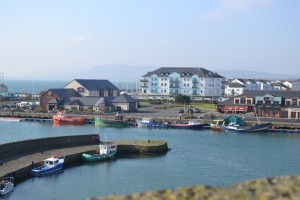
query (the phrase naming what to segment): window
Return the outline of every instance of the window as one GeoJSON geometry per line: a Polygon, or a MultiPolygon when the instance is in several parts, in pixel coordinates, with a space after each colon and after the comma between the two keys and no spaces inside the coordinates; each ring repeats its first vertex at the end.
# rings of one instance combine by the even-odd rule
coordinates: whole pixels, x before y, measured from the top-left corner
{"type": "Polygon", "coordinates": [[[163,83],[161,83],[161,86],[163,86],[163,83]]]}
{"type": "Polygon", "coordinates": [[[286,105],[289,106],[291,105],[291,101],[286,100],[286,105]]]}
{"type": "Polygon", "coordinates": [[[246,98],[245,97],[241,97],[240,100],[240,104],[245,104],[246,102],[246,98]]]}
{"type": "Polygon", "coordinates": [[[167,83],[165,83],[165,86],[167,86],[167,83]]]}
{"type": "Polygon", "coordinates": [[[234,104],[240,104],[240,100],[238,99],[234,99],[234,104]]]}
{"type": "Polygon", "coordinates": [[[298,100],[296,99],[292,99],[292,104],[293,106],[297,106],[298,104],[298,100]]]}
{"type": "Polygon", "coordinates": [[[252,100],[251,99],[247,99],[247,104],[252,104],[252,100]]]}
{"type": "Polygon", "coordinates": [[[291,112],[291,118],[296,118],[296,112],[291,112]]]}

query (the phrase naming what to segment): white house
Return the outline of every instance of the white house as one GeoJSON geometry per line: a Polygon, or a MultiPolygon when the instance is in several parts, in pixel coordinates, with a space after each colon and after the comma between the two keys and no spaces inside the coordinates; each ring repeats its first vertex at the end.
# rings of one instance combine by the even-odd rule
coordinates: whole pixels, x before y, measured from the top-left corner
{"type": "Polygon", "coordinates": [[[179,67],[163,67],[148,73],[143,76],[140,81],[140,91],[141,95],[150,96],[156,96],[165,97],[174,96],[178,94],[188,95],[195,98],[200,97],[218,97],[223,95],[223,87],[225,79],[224,77],[218,74],[203,68],[179,67]]]}

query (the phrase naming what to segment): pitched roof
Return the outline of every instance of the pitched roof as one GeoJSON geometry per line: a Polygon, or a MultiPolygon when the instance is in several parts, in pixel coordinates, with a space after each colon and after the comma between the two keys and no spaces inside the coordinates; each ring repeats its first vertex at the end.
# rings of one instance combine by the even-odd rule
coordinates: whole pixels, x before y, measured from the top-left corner
{"type": "Polygon", "coordinates": [[[114,103],[133,103],[137,102],[137,100],[131,96],[127,94],[123,94],[117,97],[110,102],[114,103]]]}
{"type": "Polygon", "coordinates": [[[149,72],[145,75],[142,77],[147,77],[152,75],[155,74],[159,76],[167,76],[167,75],[172,73],[175,72],[181,75],[182,76],[198,75],[199,77],[208,78],[224,78],[224,77],[218,74],[203,68],[191,67],[162,67],[158,69],[151,72],[149,72]]]}
{"type": "Polygon", "coordinates": [[[91,91],[93,91],[98,90],[102,88],[107,89],[120,90],[116,86],[109,81],[107,80],[103,80],[87,79],[73,79],[76,81],[88,90],[91,91]]]}
{"type": "Polygon", "coordinates": [[[244,85],[234,82],[229,82],[231,83],[226,83],[226,85],[227,85],[231,88],[241,88],[246,87],[244,85]]]}
{"type": "Polygon", "coordinates": [[[98,97],[66,97],[68,98],[64,98],[62,102],[64,104],[78,105],[85,106],[92,106],[96,105],[96,103],[102,98],[98,97]]]}
{"type": "Polygon", "coordinates": [[[264,96],[268,94],[272,94],[271,95],[276,97],[293,98],[300,98],[300,91],[295,91],[277,90],[244,90],[244,93],[238,96],[245,96],[255,98],[253,97],[260,96],[264,96]]]}
{"type": "Polygon", "coordinates": [[[55,93],[62,98],[67,97],[81,97],[81,95],[73,89],[50,89],[47,91],[51,91],[55,93]]]}

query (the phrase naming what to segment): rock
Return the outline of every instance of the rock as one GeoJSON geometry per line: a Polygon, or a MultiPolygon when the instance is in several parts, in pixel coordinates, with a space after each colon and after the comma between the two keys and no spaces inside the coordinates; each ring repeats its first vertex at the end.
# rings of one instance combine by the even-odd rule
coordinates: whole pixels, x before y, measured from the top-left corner
{"type": "Polygon", "coordinates": [[[293,175],[291,176],[285,176],[269,178],[260,179],[243,182],[233,186],[220,188],[222,187],[197,186],[183,187],[172,190],[168,189],[164,190],[152,191],[129,195],[114,195],[107,197],[99,197],[91,198],[91,200],[295,200],[300,199],[300,175],[293,175]]]}

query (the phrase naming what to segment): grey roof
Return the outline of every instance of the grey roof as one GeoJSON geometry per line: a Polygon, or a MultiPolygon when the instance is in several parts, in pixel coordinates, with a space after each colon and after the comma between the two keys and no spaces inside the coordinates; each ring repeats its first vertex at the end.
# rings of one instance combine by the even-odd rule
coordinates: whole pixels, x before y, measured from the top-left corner
{"type": "Polygon", "coordinates": [[[226,83],[226,85],[227,85],[231,88],[240,88],[245,87],[245,86],[235,82],[229,82],[231,83],[226,83]]]}
{"type": "Polygon", "coordinates": [[[109,81],[107,80],[103,80],[87,79],[73,79],[76,81],[80,84],[85,88],[90,91],[94,91],[98,90],[102,88],[107,89],[120,90],[116,86],[109,81]]]}
{"type": "Polygon", "coordinates": [[[97,102],[101,99],[103,98],[97,97],[67,97],[69,98],[64,98],[62,102],[64,104],[69,104],[73,103],[77,101],[77,104],[80,105],[88,106],[92,106],[96,105],[97,102]]]}
{"type": "Polygon", "coordinates": [[[127,94],[123,94],[117,97],[110,102],[114,103],[133,103],[137,102],[137,100],[131,96],[127,94]]]}
{"type": "Polygon", "coordinates": [[[264,96],[268,94],[269,94],[276,97],[293,98],[300,98],[300,91],[295,91],[277,90],[244,90],[244,93],[241,95],[238,96],[245,96],[255,98],[253,97],[260,96],[264,96]]]}
{"type": "Polygon", "coordinates": [[[191,67],[162,67],[158,69],[151,72],[149,72],[145,75],[142,77],[147,77],[152,75],[155,74],[159,76],[159,77],[163,76],[167,76],[167,75],[172,73],[175,72],[181,75],[181,76],[185,76],[198,75],[199,77],[208,78],[224,78],[224,77],[218,74],[203,68],[191,67]]]}
{"type": "Polygon", "coordinates": [[[55,93],[62,98],[67,97],[81,97],[81,95],[73,89],[49,89],[48,92],[49,90],[55,93]]]}

